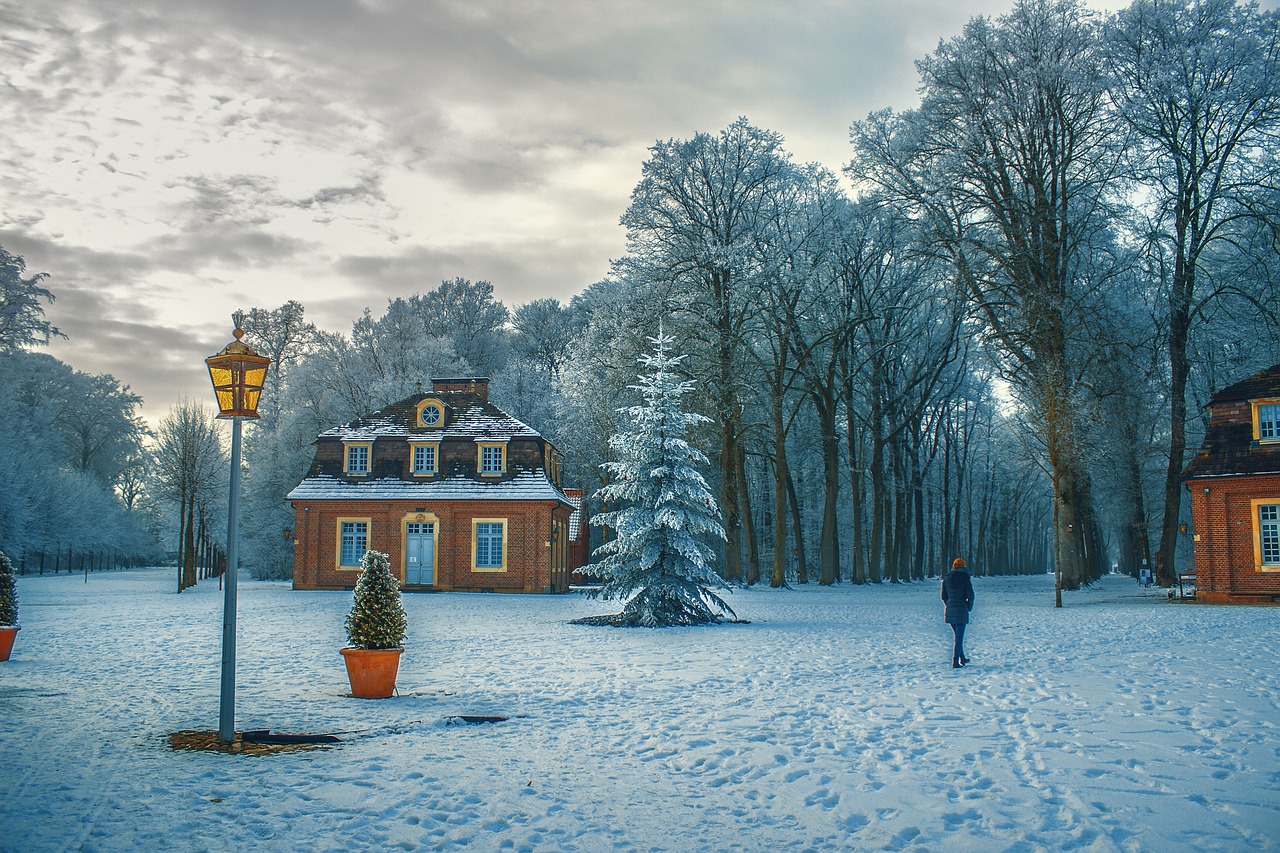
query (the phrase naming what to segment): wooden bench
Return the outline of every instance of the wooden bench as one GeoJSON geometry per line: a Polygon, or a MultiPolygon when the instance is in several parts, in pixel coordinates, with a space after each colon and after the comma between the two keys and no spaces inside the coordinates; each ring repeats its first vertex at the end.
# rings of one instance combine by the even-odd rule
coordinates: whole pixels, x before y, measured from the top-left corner
{"type": "Polygon", "coordinates": [[[1178,587],[1178,599],[1196,598],[1196,575],[1193,571],[1188,573],[1179,573],[1177,577],[1178,587]],[[1190,593],[1188,594],[1186,587],[1190,587],[1190,593]]]}

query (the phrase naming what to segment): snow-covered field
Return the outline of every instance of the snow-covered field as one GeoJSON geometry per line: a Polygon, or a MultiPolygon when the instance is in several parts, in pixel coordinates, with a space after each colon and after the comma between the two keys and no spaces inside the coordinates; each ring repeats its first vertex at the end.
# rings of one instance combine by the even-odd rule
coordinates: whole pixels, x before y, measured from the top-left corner
{"type": "Polygon", "coordinates": [[[952,671],[936,584],[736,591],[728,600],[752,624],[665,630],[591,628],[567,624],[572,617],[618,609],[582,598],[455,594],[405,596],[411,626],[396,699],[351,700],[339,648],[349,592],[292,592],[285,583],[240,583],[237,728],[297,732],[352,731],[336,749],[255,756],[172,751],[169,732],[217,728],[221,598],[215,580],[175,596],[171,570],[158,570],[18,579],[22,629],[11,661],[0,665],[0,850],[87,850],[671,850],[1184,851],[1276,849],[1280,838],[1280,608],[1175,605],[1119,576],[1068,597],[1064,610],[1052,608],[1051,578],[976,579],[977,606],[968,638],[971,667],[952,671]],[[447,725],[458,714],[506,715],[506,723],[447,725]]]}

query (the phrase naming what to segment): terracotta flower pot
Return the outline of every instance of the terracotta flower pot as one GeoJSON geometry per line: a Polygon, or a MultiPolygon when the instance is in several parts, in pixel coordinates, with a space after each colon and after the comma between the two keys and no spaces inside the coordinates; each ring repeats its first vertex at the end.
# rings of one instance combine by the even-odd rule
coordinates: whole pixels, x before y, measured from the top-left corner
{"type": "Polygon", "coordinates": [[[367,649],[341,648],[341,653],[345,658],[352,696],[358,698],[374,699],[391,697],[394,693],[399,661],[403,649],[367,649]]]}
{"type": "Polygon", "coordinates": [[[9,660],[16,634],[20,629],[19,625],[9,627],[0,627],[0,662],[9,660]]]}

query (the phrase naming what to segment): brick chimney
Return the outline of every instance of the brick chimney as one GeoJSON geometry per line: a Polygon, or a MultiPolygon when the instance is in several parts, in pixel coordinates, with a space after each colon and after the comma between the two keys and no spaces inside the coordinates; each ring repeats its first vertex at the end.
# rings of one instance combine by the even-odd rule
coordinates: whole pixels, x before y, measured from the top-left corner
{"type": "Polygon", "coordinates": [[[488,403],[488,377],[464,377],[462,378],[449,378],[433,379],[433,391],[437,394],[459,393],[474,398],[477,402],[484,404],[488,403]]]}

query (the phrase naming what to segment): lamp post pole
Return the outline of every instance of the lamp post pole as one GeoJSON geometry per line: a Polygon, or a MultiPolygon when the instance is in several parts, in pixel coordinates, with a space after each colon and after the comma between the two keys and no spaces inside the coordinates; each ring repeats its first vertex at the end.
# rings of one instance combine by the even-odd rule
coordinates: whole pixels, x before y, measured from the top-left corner
{"type": "Polygon", "coordinates": [[[244,418],[258,418],[257,409],[270,361],[242,342],[244,314],[237,310],[233,315],[235,339],[217,354],[205,359],[219,408],[219,418],[232,420],[232,436],[226,565],[223,579],[224,601],[219,721],[219,738],[228,743],[234,740],[236,605],[238,566],[238,524],[241,475],[241,423],[244,418]]]}
{"type": "Polygon", "coordinates": [[[240,487],[241,425],[242,417],[232,417],[232,435],[226,566],[224,581],[224,610],[223,617],[219,725],[219,739],[228,743],[234,740],[235,669],[238,554],[238,522],[240,487]]]}

